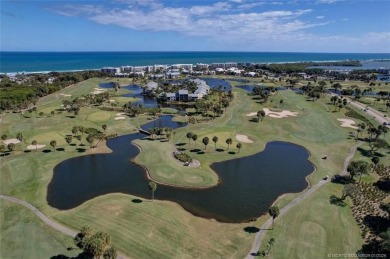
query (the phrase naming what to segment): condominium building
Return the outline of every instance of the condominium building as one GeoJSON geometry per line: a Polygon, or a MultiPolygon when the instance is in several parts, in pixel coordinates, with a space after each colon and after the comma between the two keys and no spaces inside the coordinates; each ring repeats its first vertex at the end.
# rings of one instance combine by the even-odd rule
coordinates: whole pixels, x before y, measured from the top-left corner
{"type": "Polygon", "coordinates": [[[103,67],[102,69],[101,67],[101,72],[102,72],[110,74],[120,73],[121,72],[119,67],[103,67]]]}

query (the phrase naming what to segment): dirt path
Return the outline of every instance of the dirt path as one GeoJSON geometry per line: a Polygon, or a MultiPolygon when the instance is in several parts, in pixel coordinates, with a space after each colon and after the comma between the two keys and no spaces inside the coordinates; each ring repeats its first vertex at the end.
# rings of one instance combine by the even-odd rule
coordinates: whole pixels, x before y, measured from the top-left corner
{"type": "MultiPolygon", "coordinates": [[[[0,199],[3,199],[11,202],[16,203],[25,207],[32,211],[35,215],[39,217],[45,224],[62,233],[69,236],[74,237],[75,237],[78,232],[64,226],[52,220],[47,217],[40,211],[37,208],[30,204],[24,201],[17,198],[3,195],[0,195],[0,199]]],[[[123,259],[127,258],[126,256],[121,253],[118,252],[118,259],[123,259]]]]}
{"type": "MultiPolygon", "coordinates": [[[[272,218],[269,218],[261,227],[259,231],[256,235],[254,240],[249,254],[244,258],[249,259],[253,259],[256,255],[260,247],[261,242],[263,237],[267,230],[271,229],[272,223],[272,218]]],[[[330,181],[330,179],[326,180],[322,180],[305,191],[299,196],[292,201],[281,209],[280,212],[279,217],[283,215],[291,208],[298,204],[307,197],[309,196],[319,188],[330,181]]],[[[345,158],[344,163],[343,171],[341,173],[342,175],[347,174],[346,170],[350,160],[352,159],[358,147],[363,144],[363,142],[359,142],[352,147],[351,147],[350,151],[347,157],[345,158]]]]}

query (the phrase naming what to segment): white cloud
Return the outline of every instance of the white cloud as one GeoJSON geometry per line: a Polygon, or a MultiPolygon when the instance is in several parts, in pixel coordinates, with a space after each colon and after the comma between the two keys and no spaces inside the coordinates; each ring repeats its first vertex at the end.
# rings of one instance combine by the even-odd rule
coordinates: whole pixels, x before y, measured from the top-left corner
{"type": "Polygon", "coordinates": [[[341,1],[342,0],[320,0],[317,2],[325,4],[330,4],[341,1]]]}
{"type": "Polygon", "coordinates": [[[343,18],[342,21],[349,21],[349,18],[343,18]]]}
{"type": "Polygon", "coordinates": [[[303,15],[312,11],[311,9],[299,10],[279,10],[259,12],[245,12],[232,7],[231,3],[227,2],[219,2],[209,5],[201,5],[186,7],[172,7],[164,6],[153,0],[144,0],[140,1],[132,0],[118,0],[116,1],[127,6],[121,8],[115,7],[107,7],[88,5],[66,5],[56,9],[55,12],[68,16],[82,16],[101,24],[121,26],[135,30],[158,31],[171,31],[193,36],[210,37],[216,39],[220,39],[228,37],[233,33],[243,38],[253,38],[256,32],[261,39],[274,37],[283,33],[291,33],[313,27],[322,25],[324,24],[306,22],[298,19],[303,15]],[[154,8],[159,5],[159,8],[154,8]]]}
{"type": "Polygon", "coordinates": [[[254,2],[256,3],[252,3],[242,4],[237,6],[238,9],[251,9],[256,7],[259,6],[266,4],[265,2],[254,2]]]}
{"type": "MultiPolygon", "coordinates": [[[[369,46],[375,46],[379,49],[389,49],[390,33],[386,32],[369,33],[360,35],[318,35],[310,33],[308,29],[327,25],[330,21],[324,21],[324,16],[315,16],[324,22],[314,22],[304,18],[305,14],[312,13],[312,9],[294,10],[275,9],[266,11],[257,11],[253,9],[237,8],[252,3],[234,4],[230,1],[211,4],[185,7],[160,6],[160,8],[154,8],[158,2],[149,0],[147,6],[135,3],[133,8],[126,6],[122,8],[115,7],[84,5],[70,5],[64,6],[56,11],[64,15],[85,17],[100,24],[113,25],[141,31],[163,31],[176,32],[183,35],[201,37],[208,40],[216,46],[222,46],[226,49],[233,49],[239,45],[241,49],[254,50],[283,50],[283,46],[298,51],[333,51],[347,51],[352,47],[356,49],[366,49],[370,52],[369,46]]],[[[125,5],[131,5],[134,1],[126,0],[125,5]]]]}

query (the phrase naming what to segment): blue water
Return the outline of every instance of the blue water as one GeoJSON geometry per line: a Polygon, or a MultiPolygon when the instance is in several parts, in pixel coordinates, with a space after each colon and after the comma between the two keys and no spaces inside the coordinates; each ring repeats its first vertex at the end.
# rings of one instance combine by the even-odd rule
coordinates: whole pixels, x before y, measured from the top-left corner
{"type": "Polygon", "coordinates": [[[317,53],[263,52],[0,52],[0,73],[25,72],[60,71],[99,69],[104,66],[143,65],[189,63],[195,64],[200,63],[233,62],[273,63],[280,62],[324,61],[337,61],[350,59],[355,60],[390,59],[390,53],[376,53],[372,54],[366,53],[317,53]]]}

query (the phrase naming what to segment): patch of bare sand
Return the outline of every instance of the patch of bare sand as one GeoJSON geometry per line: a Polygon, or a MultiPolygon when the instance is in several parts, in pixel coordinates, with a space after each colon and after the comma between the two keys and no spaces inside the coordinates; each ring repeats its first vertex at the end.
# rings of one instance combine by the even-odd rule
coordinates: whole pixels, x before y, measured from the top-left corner
{"type": "Polygon", "coordinates": [[[90,93],[93,94],[100,94],[106,91],[105,89],[99,88],[94,88],[94,91],[90,93]]]}
{"type": "Polygon", "coordinates": [[[356,122],[350,119],[346,119],[338,118],[337,120],[341,122],[341,125],[339,126],[343,127],[347,127],[355,129],[358,129],[358,127],[352,125],[356,124],[356,122]]]}
{"type": "Polygon", "coordinates": [[[21,143],[20,142],[18,139],[14,138],[12,139],[8,139],[3,141],[4,144],[7,145],[12,143],[15,144],[21,143]]]}
{"type": "Polygon", "coordinates": [[[252,140],[248,138],[248,136],[240,134],[237,134],[236,137],[237,140],[244,143],[253,143],[253,142],[252,140]]]}
{"type": "Polygon", "coordinates": [[[246,114],[246,116],[256,116],[257,114],[257,112],[253,112],[246,114]]]}
{"type": "Polygon", "coordinates": [[[40,149],[46,147],[46,145],[42,145],[36,144],[38,145],[28,145],[27,148],[29,150],[33,150],[40,149]]]}
{"type": "Polygon", "coordinates": [[[284,118],[292,116],[297,116],[298,114],[298,112],[292,112],[288,110],[284,110],[279,112],[269,110],[268,108],[265,108],[263,109],[266,115],[270,117],[277,118],[284,118]]]}

